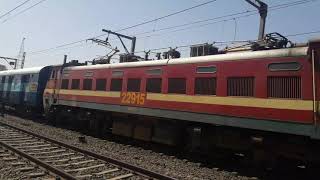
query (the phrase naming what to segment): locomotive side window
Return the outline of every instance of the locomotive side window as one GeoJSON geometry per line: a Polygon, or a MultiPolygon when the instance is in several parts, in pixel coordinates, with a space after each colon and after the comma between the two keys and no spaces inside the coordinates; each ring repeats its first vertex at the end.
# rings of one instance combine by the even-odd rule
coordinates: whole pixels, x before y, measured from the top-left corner
{"type": "Polygon", "coordinates": [[[184,78],[169,78],[168,81],[168,93],[187,94],[186,93],[186,79],[184,78]]]}
{"type": "Polygon", "coordinates": [[[162,74],[162,70],[160,69],[150,69],[145,72],[149,75],[161,75],[162,74]]]}
{"type": "Polygon", "coordinates": [[[268,97],[277,98],[285,98],[300,99],[301,97],[301,77],[295,77],[268,77],[268,81],[267,79],[268,85],[268,97]]]}
{"type": "Polygon", "coordinates": [[[228,96],[254,96],[254,77],[231,77],[233,78],[228,78],[227,82],[228,96]]]}
{"type": "Polygon", "coordinates": [[[127,87],[127,91],[132,92],[140,92],[140,89],[141,79],[135,79],[131,78],[133,79],[128,79],[127,87]]]}
{"type": "Polygon", "coordinates": [[[83,82],[83,90],[92,90],[92,79],[84,79],[83,82]]]}
{"type": "Polygon", "coordinates": [[[96,90],[99,91],[105,91],[106,89],[106,81],[107,83],[106,79],[97,79],[96,82],[96,90]]]}
{"type": "Polygon", "coordinates": [[[69,79],[63,79],[61,85],[61,89],[68,89],[69,81],[69,79]]]}
{"type": "Polygon", "coordinates": [[[111,81],[111,85],[110,90],[113,91],[121,91],[122,89],[122,79],[112,79],[111,81]]]}
{"type": "Polygon", "coordinates": [[[196,78],[195,81],[195,94],[204,95],[216,95],[216,78],[196,78]]]}
{"type": "Polygon", "coordinates": [[[147,87],[146,91],[148,92],[155,93],[161,93],[162,81],[162,79],[160,78],[151,78],[147,79],[147,86],[146,89],[147,87]]]}
{"type": "Polygon", "coordinates": [[[123,71],[119,70],[116,70],[112,71],[112,76],[115,77],[122,77],[124,73],[123,71]]]}
{"type": "Polygon", "coordinates": [[[197,67],[197,68],[196,72],[199,73],[215,73],[217,70],[218,69],[214,66],[204,66],[202,67],[197,67]]]}
{"type": "Polygon", "coordinates": [[[80,79],[72,79],[71,85],[71,89],[80,89],[80,79]]]}
{"type": "Polygon", "coordinates": [[[301,69],[301,64],[297,62],[284,62],[282,63],[272,63],[268,65],[268,69],[271,71],[297,71],[301,69]]]}

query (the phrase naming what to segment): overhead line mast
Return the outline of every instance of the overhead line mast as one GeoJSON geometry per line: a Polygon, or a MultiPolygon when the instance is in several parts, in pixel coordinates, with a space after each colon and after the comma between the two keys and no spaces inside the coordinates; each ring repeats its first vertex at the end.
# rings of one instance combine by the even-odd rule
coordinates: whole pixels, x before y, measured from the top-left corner
{"type": "Polygon", "coordinates": [[[258,9],[260,16],[260,24],[259,31],[258,40],[263,40],[265,33],[265,29],[266,19],[268,12],[268,5],[260,0],[244,0],[253,6],[258,9]]]}

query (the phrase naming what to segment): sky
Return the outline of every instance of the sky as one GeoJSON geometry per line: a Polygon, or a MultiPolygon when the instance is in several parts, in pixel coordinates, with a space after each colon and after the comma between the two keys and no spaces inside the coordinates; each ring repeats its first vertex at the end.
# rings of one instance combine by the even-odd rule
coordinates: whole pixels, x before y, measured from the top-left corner
{"type": "MultiPolygon", "coordinates": [[[[25,67],[35,67],[62,63],[64,54],[68,55],[69,60],[89,61],[110,51],[104,47],[85,41],[49,51],[37,52],[45,49],[57,47],[64,44],[86,39],[103,34],[102,29],[108,29],[114,31],[162,16],[209,1],[209,0],[105,0],[47,0],[25,12],[15,16],[19,12],[41,0],[31,0],[8,16],[1,16],[26,0],[0,0],[0,56],[17,57],[22,39],[26,37],[25,44],[26,58],[25,67]]],[[[122,31],[123,35],[137,35],[137,44],[136,51],[142,51],[157,48],[223,41],[242,40],[253,40],[258,38],[259,14],[246,17],[233,19],[229,17],[224,19],[216,19],[217,23],[208,22],[191,26],[163,31],[157,31],[163,28],[226,15],[256,9],[243,0],[217,0],[217,1],[171,17],[134,28],[122,31]],[[140,35],[136,34],[152,31],[155,33],[140,35]]],[[[320,24],[317,20],[320,6],[320,0],[315,0],[305,4],[269,11],[266,27],[266,33],[278,32],[284,35],[288,35],[320,30],[320,24]]],[[[288,37],[294,42],[306,42],[311,38],[320,37],[320,33],[288,37]]],[[[298,0],[264,0],[270,7],[285,3],[294,2],[298,0]]],[[[110,35],[110,42],[113,47],[117,47],[124,53],[122,46],[116,37],[110,35]]],[[[185,57],[189,54],[189,48],[179,48],[185,57]]],[[[0,64],[6,64],[5,60],[0,60],[0,64]]],[[[129,47],[130,43],[125,41],[129,47]]],[[[107,38],[103,35],[102,39],[107,38]]]]}

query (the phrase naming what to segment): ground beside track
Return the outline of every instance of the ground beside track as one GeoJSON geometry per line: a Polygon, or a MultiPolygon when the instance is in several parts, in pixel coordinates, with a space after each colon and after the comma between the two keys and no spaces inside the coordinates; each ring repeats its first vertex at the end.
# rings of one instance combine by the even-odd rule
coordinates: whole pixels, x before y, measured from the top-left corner
{"type": "MultiPolygon", "coordinates": [[[[55,127],[24,119],[12,116],[6,116],[6,118],[1,118],[0,120],[36,133],[74,145],[78,146],[84,149],[91,150],[113,158],[114,158],[163,174],[180,179],[215,179],[222,180],[226,179],[235,180],[262,179],[301,179],[304,175],[304,171],[298,172],[300,174],[292,176],[292,171],[288,171],[288,173],[283,172],[274,176],[259,176],[259,174],[253,173],[244,173],[244,170],[241,164],[236,164],[237,162],[233,159],[225,159],[225,164],[233,164],[227,167],[224,165],[212,163],[204,163],[175,154],[164,152],[155,151],[151,148],[146,148],[146,146],[134,146],[127,143],[115,141],[108,139],[100,139],[89,136],[85,136],[87,140],[87,143],[80,143],[78,137],[84,135],[78,132],[55,127]]],[[[3,164],[4,162],[0,160],[0,174],[7,171],[3,164]]]]}

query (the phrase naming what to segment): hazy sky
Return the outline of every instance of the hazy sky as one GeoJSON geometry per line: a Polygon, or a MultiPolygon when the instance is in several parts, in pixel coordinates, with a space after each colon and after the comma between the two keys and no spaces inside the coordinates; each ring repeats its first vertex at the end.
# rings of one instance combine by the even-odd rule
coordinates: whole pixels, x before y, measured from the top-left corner
{"type": "MultiPolygon", "coordinates": [[[[31,67],[62,63],[64,53],[69,55],[69,59],[89,60],[106,53],[106,49],[89,42],[83,42],[43,53],[31,53],[37,51],[53,47],[102,34],[102,28],[116,30],[145,21],[149,20],[208,1],[209,0],[48,0],[22,14],[5,21],[9,16],[0,18],[0,56],[17,57],[22,38],[26,36],[25,49],[27,53],[26,67],[31,67]]],[[[233,40],[235,35],[235,21],[231,20],[204,26],[191,26],[187,30],[172,32],[176,29],[152,33],[150,38],[145,35],[138,36],[136,51],[147,49],[209,42],[233,40]]],[[[273,11],[268,14],[266,32],[279,32],[286,35],[320,30],[320,25],[318,21],[320,4],[320,0],[315,0],[314,2],[273,11]]],[[[130,35],[138,34],[142,32],[157,30],[162,28],[225,15],[255,9],[243,0],[219,0],[215,2],[173,17],[121,32],[130,35]]],[[[258,15],[236,19],[237,29],[236,40],[257,39],[259,19],[258,15]]],[[[13,8],[26,0],[0,0],[0,16],[13,8]]],[[[305,42],[310,38],[319,36],[318,33],[309,35],[290,37],[294,42],[305,42]]],[[[298,0],[264,0],[271,6],[298,0]]],[[[28,7],[41,0],[31,0],[26,5],[11,13],[11,16],[28,7]]],[[[118,41],[113,40],[111,45],[121,47],[118,41]]],[[[189,49],[180,49],[187,55],[189,49]]],[[[2,59],[0,63],[5,63],[2,59]]]]}

